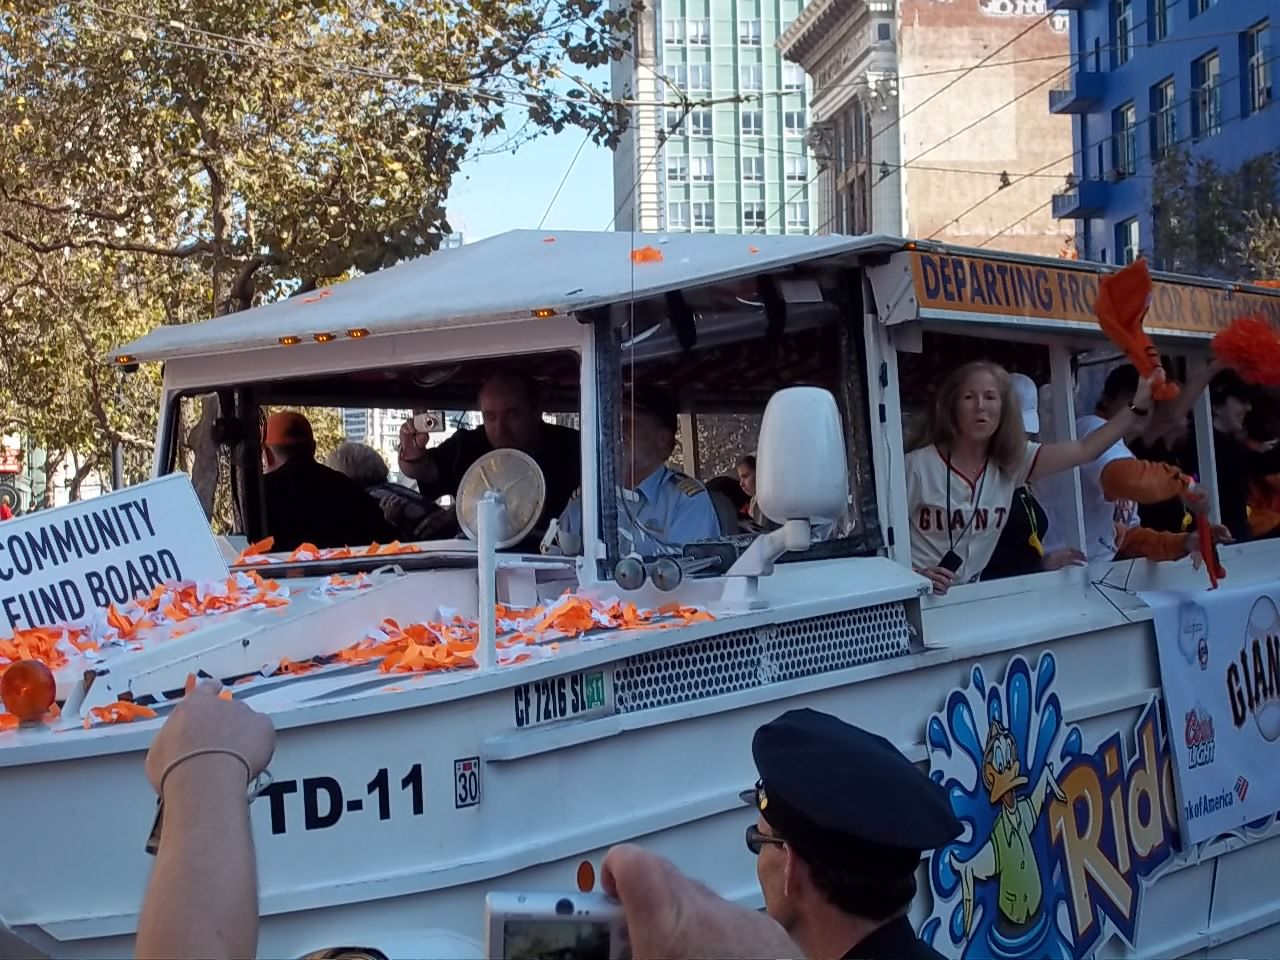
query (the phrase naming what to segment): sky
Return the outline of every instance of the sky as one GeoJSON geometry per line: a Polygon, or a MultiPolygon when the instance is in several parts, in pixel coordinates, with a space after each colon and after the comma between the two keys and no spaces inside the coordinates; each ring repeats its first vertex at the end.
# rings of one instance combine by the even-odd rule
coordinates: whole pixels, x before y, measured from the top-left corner
{"type": "MultiPolygon", "coordinates": [[[[447,216],[454,230],[463,232],[463,241],[468,243],[514,229],[536,229],[584,138],[583,130],[570,127],[559,134],[548,134],[521,146],[517,152],[485,156],[465,163],[456,177],[447,202],[447,216]]],[[[589,142],[579,156],[544,225],[545,230],[604,230],[612,218],[612,152],[589,142]]]]}
{"type": "MultiPolygon", "coordinates": [[[[547,133],[519,147],[515,154],[509,151],[464,162],[454,182],[446,204],[446,213],[453,230],[462,232],[465,244],[515,229],[537,229],[546,213],[545,229],[602,231],[611,225],[613,207],[612,151],[588,142],[574,164],[574,158],[583,144],[585,130],[570,127],[558,134],[547,133]],[[549,214],[546,210],[571,164],[572,170],[549,214]]],[[[606,64],[583,70],[565,65],[592,87],[608,94],[612,69],[606,64]]],[[[524,118],[524,111],[511,105],[506,111],[507,131],[516,129],[524,118]]],[[[550,88],[563,93],[575,88],[571,80],[564,79],[550,88]]],[[[501,132],[479,147],[496,147],[507,134],[501,132]]]]}

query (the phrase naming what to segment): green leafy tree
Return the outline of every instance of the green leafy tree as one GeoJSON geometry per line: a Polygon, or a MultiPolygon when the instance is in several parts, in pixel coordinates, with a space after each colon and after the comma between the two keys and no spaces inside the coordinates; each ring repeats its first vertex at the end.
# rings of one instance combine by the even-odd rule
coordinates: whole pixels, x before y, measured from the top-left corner
{"type": "Polygon", "coordinates": [[[1177,150],[1156,165],[1152,188],[1152,206],[1154,225],[1154,261],[1165,270],[1235,280],[1280,279],[1280,150],[1262,154],[1246,162],[1235,172],[1224,172],[1210,159],[1194,158],[1188,149],[1177,150]]]}
{"type": "MultiPolygon", "coordinates": [[[[90,1],[0,0],[0,298],[8,297],[0,336],[26,328],[24,347],[38,350],[30,370],[0,386],[7,407],[31,417],[26,400],[65,394],[53,407],[69,409],[83,386],[103,407],[74,429],[67,415],[40,432],[51,448],[103,457],[109,439],[142,440],[148,416],[117,400],[105,371],[90,372],[83,351],[103,352],[149,326],[226,313],[430,252],[450,229],[442,206],[461,162],[500,139],[501,148],[571,126],[584,129],[599,143],[613,145],[626,122],[626,111],[604,93],[566,74],[624,55],[633,11],[596,0],[314,0],[204,0],[196,5],[170,0],[118,7],[90,1]]],[[[192,427],[193,479],[207,510],[212,510],[217,474],[210,402],[192,427]]]]}

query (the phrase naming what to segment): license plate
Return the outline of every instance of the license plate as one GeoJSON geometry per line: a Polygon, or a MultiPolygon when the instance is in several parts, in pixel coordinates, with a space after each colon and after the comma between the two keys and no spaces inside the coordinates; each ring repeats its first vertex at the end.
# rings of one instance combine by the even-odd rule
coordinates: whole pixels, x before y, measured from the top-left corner
{"type": "Polygon", "coordinates": [[[590,714],[607,712],[609,699],[605,671],[584,671],[529,683],[514,688],[514,719],[517,728],[526,728],[575,718],[590,714]]]}

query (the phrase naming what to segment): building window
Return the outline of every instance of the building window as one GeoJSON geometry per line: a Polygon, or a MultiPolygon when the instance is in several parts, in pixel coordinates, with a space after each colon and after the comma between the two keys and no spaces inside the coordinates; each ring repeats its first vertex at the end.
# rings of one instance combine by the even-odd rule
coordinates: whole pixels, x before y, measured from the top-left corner
{"type": "Polygon", "coordinates": [[[743,111],[741,115],[741,130],[743,136],[763,136],[763,120],[762,111],[756,111],[743,111]]]}
{"type": "Polygon", "coordinates": [[[761,21],[757,19],[745,19],[739,21],[739,44],[745,46],[761,46],[762,42],[761,21]]]}
{"type": "Polygon", "coordinates": [[[765,165],[763,156],[746,156],[742,158],[742,180],[749,182],[763,182],[765,175],[765,165]]]}
{"type": "Polygon", "coordinates": [[[691,169],[691,180],[697,182],[709,182],[713,180],[713,159],[709,156],[697,156],[691,158],[690,171],[691,169]]]}
{"type": "Polygon", "coordinates": [[[881,42],[887,42],[892,40],[892,28],[890,23],[886,22],[881,22],[877,24],[877,40],[881,42]]]}
{"type": "Polygon", "coordinates": [[[670,135],[683,135],[687,133],[687,114],[682,109],[667,108],[664,112],[664,118],[663,129],[670,135]]]}
{"type": "Polygon", "coordinates": [[[1252,114],[1264,109],[1271,101],[1271,76],[1269,22],[1264,22],[1246,32],[1244,47],[1246,63],[1248,113],[1252,114]]]}
{"type": "Polygon", "coordinates": [[[1111,62],[1113,69],[1122,66],[1130,60],[1133,52],[1133,19],[1132,0],[1111,0],[1112,46],[1111,62]]]}
{"type": "Polygon", "coordinates": [[[669,203],[668,208],[668,229],[688,229],[690,225],[690,203],[686,201],[669,203]]]}
{"type": "Polygon", "coordinates": [[[676,90],[683,91],[688,88],[688,67],[684,64],[666,64],[663,68],[663,76],[668,83],[675,86],[676,90]]]}
{"type": "Polygon", "coordinates": [[[1197,59],[1193,65],[1193,119],[1194,123],[1193,136],[1198,141],[1215,135],[1221,131],[1221,90],[1219,57],[1216,52],[1197,59]]]}
{"type": "Polygon", "coordinates": [[[800,110],[796,111],[784,111],[784,126],[785,132],[788,137],[800,137],[804,135],[806,122],[805,111],[800,110]]]}
{"type": "Polygon", "coordinates": [[[759,64],[746,64],[739,67],[740,77],[740,89],[750,91],[758,91],[763,89],[763,67],[759,64]]]}
{"type": "Polygon", "coordinates": [[[808,230],[809,224],[809,204],[805,202],[786,203],[786,225],[788,230],[808,230]]]}
{"type": "Polygon", "coordinates": [[[708,201],[692,203],[692,223],[694,228],[714,228],[714,220],[713,203],[708,201]]]}
{"type": "Polygon", "coordinates": [[[1150,102],[1151,142],[1151,154],[1154,161],[1165,156],[1177,143],[1175,83],[1171,76],[1151,88],[1150,102]]]}
{"type": "Polygon", "coordinates": [[[1216,4],[1217,0],[1192,0],[1191,8],[1193,17],[1204,13],[1216,4]]]}
{"type": "Polygon", "coordinates": [[[796,156],[792,155],[785,158],[785,176],[788,181],[801,182],[808,180],[807,165],[807,158],[804,156],[796,156]]]}
{"type": "Polygon", "coordinates": [[[689,158],[684,155],[668,155],[666,168],[668,181],[675,182],[686,182],[689,178],[689,158]]]}
{"type": "Polygon", "coordinates": [[[1150,28],[1150,36],[1153,41],[1162,41],[1169,35],[1169,4],[1178,2],[1178,0],[1151,0],[1151,7],[1149,16],[1150,28]]]}
{"type": "Polygon", "coordinates": [[[702,64],[689,64],[688,69],[689,90],[698,91],[711,91],[711,64],[702,64]]]}
{"type": "Polygon", "coordinates": [[[683,44],[686,39],[685,21],[682,19],[664,19],[662,22],[662,31],[664,43],[669,44],[683,44]]]}
{"type": "Polygon", "coordinates": [[[1140,255],[1140,247],[1139,224],[1137,219],[1133,218],[1121,222],[1116,225],[1116,250],[1119,264],[1127,265],[1137,260],[1140,255]]]}
{"type": "Polygon", "coordinates": [[[764,229],[766,215],[764,202],[754,201],[743,203],[743,225],[745,231],[764,229]]]}
{"type": "Polygon", "coordinates": [[[1136,171],[1136,109],[1133,103],[1129,102],[1112,111],[1113,147],[1113,168],[1119,176],[1132,176],[1136,171]]]}
{"type": "Polygon", "coordinates": [[[698,109],[691,112],[690,116],[691,120],[691,131],[693,136],[698,137],[712,137],[712,111],[709,109],[698,109]]]}
{"type": "Polygon", "coordinates": [[[688,43],[692,45],[709,45],[711,41],[711,36],[710,21],[706,19],[700,19],[698,20],[690,20],[687,25],[688,37],[688,43]]]}
{"type": "Polygon", "coordinates": [[[784,63],[782,70],[782,81],[783,89],[789,91],[799,91],[804,89],[805,83],[805,73],[800,65],[792,63],[784,63]]]}

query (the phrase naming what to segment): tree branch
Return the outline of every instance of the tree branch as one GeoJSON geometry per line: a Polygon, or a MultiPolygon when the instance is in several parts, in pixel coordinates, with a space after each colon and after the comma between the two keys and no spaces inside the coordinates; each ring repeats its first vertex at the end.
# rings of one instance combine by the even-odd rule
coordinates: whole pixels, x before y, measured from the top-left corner
{"type": "Polygon", "coordinates": [[[19,196],[0,185],[0,199],[56,216],[81,215],[93,219],[104,220],[117,223],[125,222],[133,212],[133,208],[128,208],[122,213],[116,213],[89,208],[82,208],[75,204],[51,205],[19,196]]]}
{"type": "Polygon", "coordinates": [[[42,243],[26,238],[7,228],[0,228],[0,235],[36,254],[49,254],[65,250],[104,249],[178,259],[185,259],[200,254],[213,252],[214,248],[207,240],[200,240],[170,248],[130,242],[115,242],[99,239],[66,239],[49,243],[42,243]]]}

